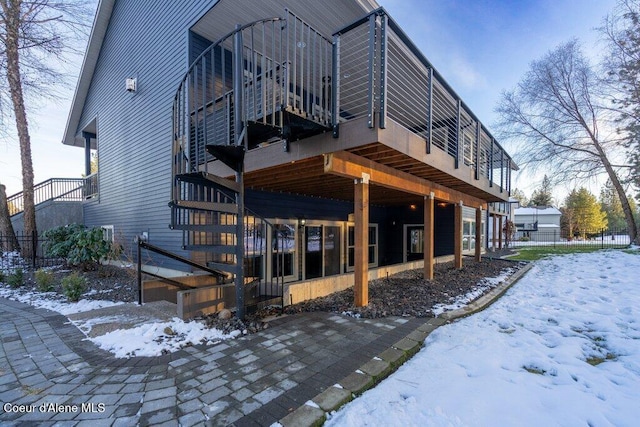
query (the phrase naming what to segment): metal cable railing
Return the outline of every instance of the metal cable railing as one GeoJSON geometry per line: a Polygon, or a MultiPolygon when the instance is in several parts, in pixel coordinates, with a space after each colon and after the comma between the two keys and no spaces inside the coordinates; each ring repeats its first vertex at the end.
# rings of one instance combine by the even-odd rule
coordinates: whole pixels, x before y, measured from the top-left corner
{"type": "Polygon", "coordinates": [[[337,60],[334,82],[337,86],[334,90],[335,96],[334,134],[337,135],[340,122],[365,116],[369,116],[369,126],[374,127],[374,117],[378,115],[378,126],[384,129],[386,116],[425,139],[427,154],[433,146],[453,157],[456,168],[461,166],[475,169],[475,178],[485,177],[491,183],[508,190],[510,170],[513,164],[509,156],[487,131],[476,117],[392,19],[380,8],[334,34],[334,56],[337,60]]]}

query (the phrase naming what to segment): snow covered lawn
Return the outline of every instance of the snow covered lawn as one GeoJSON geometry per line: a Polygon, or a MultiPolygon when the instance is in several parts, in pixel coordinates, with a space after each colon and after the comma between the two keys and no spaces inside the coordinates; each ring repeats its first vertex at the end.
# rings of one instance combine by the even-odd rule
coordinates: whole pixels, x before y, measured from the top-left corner
{"type": "Polygon", "coordinates": [[[412,359],[379,385],[332,415],[326,426],[553,426],[637,426],[640,416],[640,255],[611,250],[592,253],[569,255],[542,260],[497,302],[485,311],[439,328],[427,338],[424,348],[412,359]]]}

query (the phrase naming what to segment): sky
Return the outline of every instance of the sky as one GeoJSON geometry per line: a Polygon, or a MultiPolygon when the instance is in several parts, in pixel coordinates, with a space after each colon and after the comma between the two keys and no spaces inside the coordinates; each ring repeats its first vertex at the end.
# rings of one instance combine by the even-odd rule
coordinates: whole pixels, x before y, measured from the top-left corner
{"type": "MultiPolygon", "coordinates": [[[[524,75],[530,63],[561,43],[576,37],[583,41],[587,55],[597,56],[597,35],[593,29],[600,25],[605,15],[610,12],[615,4],[615,0],[537,0],[521,1],[499,0],[377,0],[397,22],[464,101],[490,130],[497,117],[493,111],[502,91],[513,88],[524,75]]],[[[76,79],[72,77],[70,87],[61,91],[61,99],[56,104],[49,104],[29,113],[35,180],[36,184],[52,177],[79,177],[84,171],[84,153],[82,148],[63,146],[61,142],[75,86],[76,79]]],[[[0,183],[6,185],[8,196],[22,190],[19,150],[16,138],[0,140],[0,183]]],[[[515,175],[512,187],[522,189],[529,197],[539,181],[521,173],[515,175]]],[[[70,64],[69,74],[76,77],[80,71],[81,58],[70,64]]],[[[593,188],[594,195],[599,193],[598,188],[593,188]]],[[[558,189],[560,195],[568,189],[558,189]]]]}

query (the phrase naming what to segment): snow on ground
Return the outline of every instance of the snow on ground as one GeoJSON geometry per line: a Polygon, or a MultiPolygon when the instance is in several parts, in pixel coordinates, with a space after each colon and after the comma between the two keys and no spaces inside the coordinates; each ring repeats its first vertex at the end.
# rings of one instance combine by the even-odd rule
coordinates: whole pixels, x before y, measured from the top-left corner
{"type": "Polygon", "coordinates": [[[504,296],[486,310],[437,329],[425,340],[425,346],[418,354],[382,383],[330,416],[327,426],[486,426],[501,425],[538,426],[542,425],[625,426],[637,425],[640,418],[640,282],[640,254],[613,250],[548,258],[540,261],[504,296]]]}
{"type": "Polygon", "coordinates": [[[514,269],[510,268],[502,271],[501,274],[493,278],[485,278],[480,281],[472,291],[464,295],[456,297],[453,302],[446,304],[437,304],[432,307],[432,314],[437,317],[446,311],[450,311],[462,308],[471,302],[483,295],[488,290],[497,286],[506,280],[517,271],[514,269]]]}
{"type": "Polygon", "coordinates": [[[116,302],[101,300],[95,300],[81,299],[77,302],[68,302],[65,296],[52,292],[46,293],[31,291],[25,291],[17,289],[12,289],[8,287],[0,287],[0,297],[10,299],[31,305],[37,307],[55,311],[66,316],[72,314],[79,313],[101,308],[122,304],[121,302],[116,302]]]}
{"type": "MultiPolygon", "coordinates": [[[[119,358],[150,356],[158,356],[169,352],[173,352],[191,344],[214,343],[240,335],[241,331],[234,331],[229,334],[223,334],[219,329],[207,328],[204,324],[195,321],[187,322],[175,317],[171,322],[157,322],[144,324],[138,327],[127,329],[117,329],[100,336],[85,339],[92,341],[99,347],[112,353],[119,358]]],[[[77,302],[67,302],[66,297],[53,293],[44,293],[12,289],[5,286],[0,286],[0,297],[19,301],[36,307],[55,311],[66,316],[91,310],[123,304],[130,305],[131,314],[135,314],[138,304],[95,300],[81,299],[77,302]]],[[[86,336],[96,324],[113,323],[118,323],[118,316],[103,317],[73,322],[86,336]]],[[[128,318],[123,317],[121,323],[127,323],[128,318]]]]}
{"type": "MultiPolygon", "coordinates": [[[[238,330],[226,335],[216,329],[207,328],[200,322],[186,322],[176,318],[170,322],[147,323],[131,329],[117,329],[100,336],[87,338],[101,348],[111,352],[117,357],[124,358],[139,356],[158,356],[165,353],[176,351],[191,344],[212,343],[236,337],[242,333],[238,330]]],[[[34,306],[58,312],[66,316],[101,308],[122,304],[109,301],[82,299],[76,303],[67,302],[64,296],[53,293],[43,293],[11,289],[5,286],[0,286],[0,297],[16,300],[34,306]]],[[[447,305],[439,305],[433,308],[435,315],[450,310],[460,308],[479,296],[488,289],[496,286],[514,272],[506,269],[499,277],[483,279],[471,293],[459,297],[453,302],[447,305]]],[[[116,316],[103,316],[72,322],[87,336],[96,325],[127,323],[127,319],[116,316]]],[[[17,254],[5,264],[0,266],[7,267],[21,264],[17,254]]],[[[138,306],[129,303],[132,316],[138,306]]],[[[89,290],[84,296],[95,294],[95,290],[89,290]]]]}
{"type": "Polygon", "coordinates": [[[192,344],[211,344],[240,335],[241,331],[234,331],[230,334],[223,334],[220,330],[207,328],[202,322],[185,322],[176,317],[173,321],[167,322],[144,324],[136,328],[116,330],[97,337],[90,340],[103,349],[111,352],[118,358],[128,358],[134,356],[140,357],[149,356],[157,356],[167,352],[173,352],[192,344]]]}

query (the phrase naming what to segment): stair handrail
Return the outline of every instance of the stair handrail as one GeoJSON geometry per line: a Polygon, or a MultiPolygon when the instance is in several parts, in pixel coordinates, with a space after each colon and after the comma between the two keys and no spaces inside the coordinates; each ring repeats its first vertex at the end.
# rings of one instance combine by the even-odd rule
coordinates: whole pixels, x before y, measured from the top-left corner
{"type": "Polygon", "coordinates": [[[157,278],[164,282],[181,289],[192,289],[196,287],[187,285],[158,274],[151,273],[147,271],[142,271],[142,261],[141,250],[144,249],[169,258],[219,277],[226,277],[225,273],[219,271],[200,264],[181,256],[144,241],[139,235],[136,239],[137,247],[137,273],[138,295],[138,303],[142,305],[142,274],[147,274],[157,278]]]}
{"type": "MultiPolygon", "coordinates": [[[[83,201],[83,196],[82,191],[84,184],[84,178],[50,178],[33,186],[34,198],[34,204],[37,205],[50,201],[60,200],[75,201],[83,201]],[[76,187],[70,188],[71,186],[62,187],[63,183],[77,184],[76,187]],[[78,191],[80,191],[80,197],[66,197],[78,191]],[[55,191],[61,187],[61,191],[55,191]]],[[[24,211],[24,190],[7,197],[9,208],[10,216],[16,215],[24,211]]]]}

